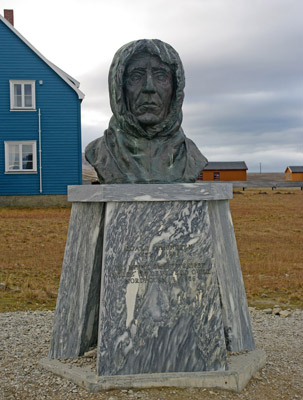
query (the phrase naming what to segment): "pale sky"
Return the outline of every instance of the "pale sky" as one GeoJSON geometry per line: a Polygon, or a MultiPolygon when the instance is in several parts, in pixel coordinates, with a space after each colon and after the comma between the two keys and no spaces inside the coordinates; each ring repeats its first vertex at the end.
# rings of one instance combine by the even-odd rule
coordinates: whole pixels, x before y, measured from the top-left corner
{"type": "Polygon", "coordinates": [[[80,82],[80,89],[86,94],[82,104],[82,139],[83,149],[92,140],[102,135],[108,124],[111,114],[109,103],[107,83],[108,70],[115,52],[124,44],[137,39],[156,38],[171,44],[179,53],[185,69],[186,83],[182,125],[186,135],[193,140],[209,161],[246,161],[249,172],[258,172],[261,164],[262,172],[284,172],[287,165],[303,165],[303,0],[82,0],[4,0],[1,5],[6,9],[14,9],[15,28],[48,59],[80,82]]]}

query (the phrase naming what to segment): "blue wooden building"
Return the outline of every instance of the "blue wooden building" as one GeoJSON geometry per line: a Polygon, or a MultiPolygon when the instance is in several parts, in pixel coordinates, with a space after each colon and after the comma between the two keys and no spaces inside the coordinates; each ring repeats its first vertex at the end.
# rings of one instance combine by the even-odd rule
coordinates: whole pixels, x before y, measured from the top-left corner
{"type": "Polygon", "coordinates": [[[24,38],[14,27],[12,10],[5,10],[4,17],[0,16],[0,176],[0,195],[32,195],[67,194],[67,185],[77,185],[82,183],[81,130],[81,102],[84,97],[83,93],[79,90],[79,83],[49,61],[24,38]]]}

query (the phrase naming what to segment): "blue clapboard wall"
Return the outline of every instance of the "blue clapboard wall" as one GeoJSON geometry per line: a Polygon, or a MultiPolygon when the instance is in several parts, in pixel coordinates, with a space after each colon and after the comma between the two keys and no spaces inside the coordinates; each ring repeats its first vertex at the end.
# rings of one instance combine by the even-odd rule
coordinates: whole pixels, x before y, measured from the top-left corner
{"type": "Polygon", "coordinates": [[[82,183],[81,136],[81,100],[75,90],[24,42],[0,19],[0,195],[62,194],[67,194],[67,185],[77,185],[82,183]],[[5,173],[5,160],[4,141],[22,141],[24,140],[35,140],[37,144],[37,173],[5,173]],[[36,111],[10,111],[10,91],[9,80],[34,80],[36,88],[36,111]],[[39,153],[39,135],[38,108],[41,112],[41,145],[42,185],[40,184],[39,153]]]}

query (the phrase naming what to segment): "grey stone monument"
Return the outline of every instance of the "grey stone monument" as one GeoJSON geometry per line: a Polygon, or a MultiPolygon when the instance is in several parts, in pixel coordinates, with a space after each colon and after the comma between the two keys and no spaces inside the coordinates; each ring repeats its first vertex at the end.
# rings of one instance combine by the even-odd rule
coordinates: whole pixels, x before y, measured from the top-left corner
{"type": "MultiPolygon", "coordinates": [[[[264,362],[264,354],[254,354],[255,347],[228,201],[232,196],[232,185],[221,183],[194,183],[207,161],[194,144],[186,138],[181,128],[184,75],[179,55],[170,46],[158,40],[140,40],[124,46],[116,53],[110,70],[109,81],[111,105],[114,114],[103,137],[91,143],[86,150],[86,157],[96,169],[101,185],[69,187],[68,198],[73,203],[55,316],[49,358],[43,365],[56,372],[55,359],[81,356],[93,346],[97,346],[97,377],[73,379],[93,390],[103,388],[127,386],[137,387],[169,384],[176,386],[180,385],[207,386],[205,374],[219,373],[215,387],[227,387],[229,377],[235,378],[226,352],[252,351],[255,366],[248,368],[250,374],[264,362]]],[[[241,389],[248,379],[237,378],[236,390],[241,389]]],[[[66,370],[61,375],[71,376],[66,370]]],[[[241,364],[240,373],[246,370],[241,364]]]]}

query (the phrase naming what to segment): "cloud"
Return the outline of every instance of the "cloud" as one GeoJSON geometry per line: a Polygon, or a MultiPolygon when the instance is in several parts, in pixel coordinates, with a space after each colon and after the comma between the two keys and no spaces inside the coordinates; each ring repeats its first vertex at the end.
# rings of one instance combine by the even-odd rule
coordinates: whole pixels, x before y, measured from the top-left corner
{"type": "Polygon", "coordinates": [[[287,165],[303,165],[303,157],[297,152],[295,147],[291,145],[281,148],[281,145],[271,145],[266,148],[260,148],[253,151],[249,151],[249,147],[239,145],[236,146],[207,147],[207,146],[200,149],[207,158],[211,161],[245,161],[248,168],[248,172],[258,172],[260,169],[260,162],[261,164],[261,168],[263,172],[284,172],[287,165]]]}
{"type": "MultiPolygon", "coordinates": [[[[188,1],[185,8],[183,2],[170,0],[163,5],[162,1],[157,0],[153,2],[135,2],[136,12],[136,19],[144,18],[145,26],[142,35],[138,33],[134,38],[149,37],[157,37],[172,44],[180,54],[185,68],[186,80],[185,102],[183,107],[184,119],[183,127],[187,136],[194,140],[208,158],[218,160],[246,160],[253,170],[258,170],[261,161],[268,170],[283,170],[286,163],[290,164],[303,163],[302,102],[302,73],[303,55],[301,49],[302,36],[301,19],[303,4],[294,0],[287,2],[279,0],[257,1],[253,2],[232,0],[188,1]]],[[[104,63],[81,77],[82,87],[87,95],[83,108],[84,118],[83,129],[85,140],[100,131],[86,128],[89,120],[94,120],[96,124],[105,129],[111,114],[107,91],[107,75],[110,62],[107,54],[107,69],[104,63]]],[[[112,49],[112,56],[119,46],[112,49]]]]}
{"type": "Polygon", "coordinates": [[[81,0],[54,1],[47,3],[36,0],[10,0],[10,7],[15,9],[15,26],[42,54],[81,82],[81,89],[86,96],[82,104],[82,138],[83,146],[100,135],[107,127],[111,112],[109,105],[107,78],[109,66],[116,50],[129,41],[142,38],[158,38],[169,43],[179,52],[185,68],[186,84],[183,127],[187,136],[192,139],[210,160],[246,160],[250,170],[258,171],[260,162],[271,171],[282,171],[287,164],[303,164],[303,135],[302,122],[303,100],[302,51],[303,31],[302,26],[303,4],[302,0],[186,0],[128,0],[113,0],[109,2],[94,0],[87,0],[84,6],[81,0]]]}

